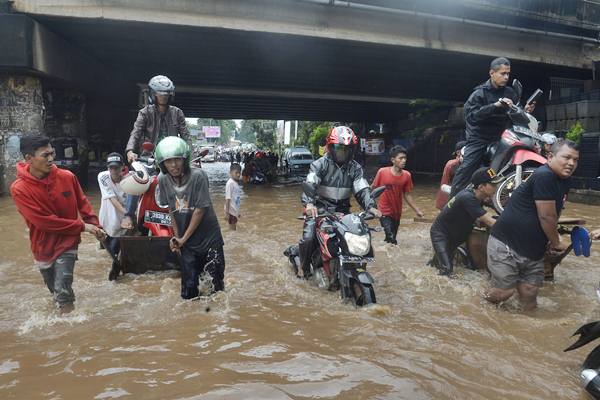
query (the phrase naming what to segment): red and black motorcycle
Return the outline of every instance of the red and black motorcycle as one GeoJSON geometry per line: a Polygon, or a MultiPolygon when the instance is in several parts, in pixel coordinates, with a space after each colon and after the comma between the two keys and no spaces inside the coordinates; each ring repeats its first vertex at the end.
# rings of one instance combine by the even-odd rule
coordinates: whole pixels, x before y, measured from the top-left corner
{"type": "MultiPolygon", "coordinates": [[[[158,171],[153,154],[154,144],[147,142],[142,145],[142,153],[138,159],[132,163],[132,171],[121,182],[121,186],[126,194],[140,196],[137,209],[136,230],[136,235],[120,237],[121,249],[119,259],[123,273],[144,273],[148,271],[156,271],[180,268],[175,254],[170,251],[169,241],[173,234],[171,217],[169,213],[168,204],[161,204],[159,198],[158,171]]],[[[201,168],[200,159],[208,150],[200,153],[198,157],[192,160],[192,167],[201,168]]]]}
{"type": "MultiPolygon", "coordinates": [[[[375,292],[373,286],[374,280],[367,270],[367,264],[375,261],[371,241],[371,231],[380,229],[369,227],[366,221],[375,218],[372,214],[365,212],[354,214],[345,214],[327,211],[327,206],[319,201],[316,189],[312,185],[305,182],[302,186],[304,191],[316,199],[316,204],[319,210],[316,222],[316,237],[319,245],[312,254],[309,271],[303,271],[305,277],[311,280],[320,288],[332,291],[340,290],[342,300],[352,300],[356,306],[365,306],[376,302],[375,292]]],[[[289,246],[284,253],[288,258],[296,275],[300,265],[298,246],[289,246]]],[[[372,190],[372,197],[376,198],[384,192],[385,186],[372,190]]]]}
{"type": "MultiPolygon", "coordinates": [[[[547,163],[547,159],[541,155],[542,143],[542,138],[538,132],[538,121],[518,105],[510,105],[508,115],[513,125],[503,132],[500,140],[488,147],[484,161],[499,175],[505,178],[499,185],[492,199],[494,208],[498,213],[502,212],[512,193],[520,184],[528,179],[538,167],[547,163]]],[[[538,88],[525,104],[531,104],[537,101],[544,93],[538,88]]],[[[519,82],[515,80],[512,85],[520,98],[522,90],[519,82]]]]}

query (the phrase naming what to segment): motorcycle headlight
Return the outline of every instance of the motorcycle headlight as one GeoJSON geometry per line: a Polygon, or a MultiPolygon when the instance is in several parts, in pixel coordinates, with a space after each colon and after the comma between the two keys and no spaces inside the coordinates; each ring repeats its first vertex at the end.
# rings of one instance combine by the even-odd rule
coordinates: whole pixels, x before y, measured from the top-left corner
{"type": "Polygon", "coordinates": [[[345,240],[347,244],[349,252],[357,256],[364,256],[369,252],[370,248],[370,239],[369,235],[359,235],[353,234],[347,231],[344,235],[345,240]]]}

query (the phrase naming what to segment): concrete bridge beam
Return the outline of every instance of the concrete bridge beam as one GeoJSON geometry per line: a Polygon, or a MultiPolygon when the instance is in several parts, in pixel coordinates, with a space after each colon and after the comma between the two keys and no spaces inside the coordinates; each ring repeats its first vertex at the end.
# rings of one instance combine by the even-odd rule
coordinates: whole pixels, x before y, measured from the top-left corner
{"type": "Polygon", "coordinates": [[[502,55],[513,59],[560,66],[591,69],[592,61],[600,59],[600,46],[597,40],[563,35],[429,14],[415,13],[403,10],[392,10],[348,2],[338,2],[341,6],[332,6],[330,1],[264,0],[211,0],[199,2],[194,0],[171,0],[166,8],[164,2],[141,0],[113,0],[109,2],[102,0],[14,0],[13,5],[15,11],[33,15],[82,18],[97,18],[121,21],[144,22],[288,34],[410,47],[425,48],[445,51],[493,56],[502,55]]]}

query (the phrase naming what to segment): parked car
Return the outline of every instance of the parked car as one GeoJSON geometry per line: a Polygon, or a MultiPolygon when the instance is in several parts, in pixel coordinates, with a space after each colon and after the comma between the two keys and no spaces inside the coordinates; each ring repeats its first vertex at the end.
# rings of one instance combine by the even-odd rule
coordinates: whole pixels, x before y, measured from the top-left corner
{"type": "Polygon", "coordinates": [[[216,152],[214,147],[205,147],[201,150],[208,149],[208,153],[201,158],[201,161],[204,162],[215,162],[216,160],[216,152]]]}
{"type": "Polygon", "coordinates": [[[286,175],[295,176],[306,176],[309,171],[310,165],[314,160],[313,156],[307,147],[294,147],[286,149],[283,154],[283,167],[286,175]]]}

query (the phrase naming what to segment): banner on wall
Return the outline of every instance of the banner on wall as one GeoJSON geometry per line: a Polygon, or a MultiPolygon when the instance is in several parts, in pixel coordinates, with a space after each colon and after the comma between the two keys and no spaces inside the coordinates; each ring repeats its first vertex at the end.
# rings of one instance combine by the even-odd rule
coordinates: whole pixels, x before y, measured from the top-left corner
{"type": "Polygon", "coordinates": [[[205,138],[220,138],[221,135],[220,126],[203,126],[202,129],[205,138]]]}
{"type": "Polygon", "coordinates": [[[381,155],[385,153],[385,143],[384,139],[366,139],[364,148],[367,155],[381,155]]]}

